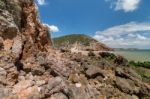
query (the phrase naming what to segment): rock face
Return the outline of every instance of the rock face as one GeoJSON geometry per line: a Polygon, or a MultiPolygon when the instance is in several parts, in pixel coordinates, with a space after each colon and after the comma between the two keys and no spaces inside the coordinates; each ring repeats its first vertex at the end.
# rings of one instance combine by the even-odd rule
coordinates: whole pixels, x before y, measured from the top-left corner
{"type": "Polygon", "coordinates": [[[51,48],[51,40],[49,37],[47,28],[40,23],[38,19],[37,11],[34,4],[33,0],[0,0],[0,64],[0,99],[150,99],[150,85],[146,83],[142,82],[141,77],[127,65],[127,61],[123,58],[119,56],[114,56],[110,54],[101,54],[95,55],[91,52],[86,56],[81,53],[71,53],[71,51],[65,51],[55,50],[51,48]]]}
{"type": "Polygon", "coordinates": [[[40,23],[39,19],[38,18],[38,13],[33,0],[0,0],[0,21],[1,21],[0,25],[1,49],[3,49],[10,52],[16,56],[16,57],[25,58],[32,55],[36,50],[34,49],[38,49],[40,51],[46,51],[49,46],[51,45],[51,41],[49,38],[48,29],[40,23]]]}

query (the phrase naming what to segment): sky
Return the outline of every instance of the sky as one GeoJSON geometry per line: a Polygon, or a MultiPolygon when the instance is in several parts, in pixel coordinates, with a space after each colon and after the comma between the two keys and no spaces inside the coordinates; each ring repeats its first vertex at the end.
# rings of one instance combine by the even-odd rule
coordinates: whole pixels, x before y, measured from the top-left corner
{"type": "Polygon", "coordinates": [[[101,42],[105,43],[108,46],[114,48],[131,48],[150,49],[150,0],[35,0],[35,2],[39,11],[39,15],[40,19],[44,25],[48,26],[52,34],[50,34],[54,37],[71,34],[85,34],[90,36],[96,39],[101,42]]]}

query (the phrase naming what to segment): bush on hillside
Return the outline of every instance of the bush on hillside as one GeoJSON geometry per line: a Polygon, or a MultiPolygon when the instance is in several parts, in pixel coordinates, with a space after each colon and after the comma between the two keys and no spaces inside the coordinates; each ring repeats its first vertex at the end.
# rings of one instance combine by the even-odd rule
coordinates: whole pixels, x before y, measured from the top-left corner
{"type": "Polygon", "coordinates": [[[116,57],[116,55],[112,53],[106,52],[100,52],[99,55],[103,58],[108,59],[112,60],[110,59],[115,59],[116,57]]]}
{"type": "Polygon", "coordinates": [[[140,62],[131,61],[129,62],[130,66],[140,67],[144,67],[150,69],[150,61],[140,62]]]}

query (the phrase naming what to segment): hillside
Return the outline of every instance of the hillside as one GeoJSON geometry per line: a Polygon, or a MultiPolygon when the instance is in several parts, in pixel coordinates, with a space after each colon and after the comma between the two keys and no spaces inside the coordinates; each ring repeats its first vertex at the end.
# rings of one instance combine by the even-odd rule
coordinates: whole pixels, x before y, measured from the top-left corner
{"type": "MultiPolygon", "coordinates": [[[[121,56],[116,56],[111,53],[103,52],[95,54],[91,51],[87,51],[89,55],[84,55],[81,53],[73,53],[70,51],[55,49],[53,49],[52,45],[52,41],[49,37],[48,28],[42,24],[39,20],[38,16],[38,12],[35,5],[34,0],[0,0],[0,99],[149,99],[150,95],[150,87],[149,83],[143,82],[142,77],[129,67],[127,60],[121,56]]],[[[143,75],[144,76],[149,77],[149,70],[148,72],[143,75]]],[[[84,39],[82,42],[89,41],[84,39]]],[[[80,38],[81,40],[80,36],[75,38],[80,38]]]]}
{"type": "Polygon", "coordinates": [[[54,39],[54,44],[60,46],[64,43],[67,42],[71,43],[69,44],[73,44],[77,42],[78,42],[82,44],[87,46],[90,45],[90,42],[99,42],[97,41],[91,37],[83,34],[72,34],[70,35],[63,36],[55,38],[54,39]]]}
{"type": "Polygon", "coordinates": [[[112,50],[112,49],[108,47],[104,44],[99,42],[93,38],[89,36],[82,34],[70,34],[72,35],[68,35],[55,38],[54,38],[53,42],[54,40],[54,46],[58,48],[61,47],[68,45],[71,47],[72,46],[76,43],[80,44],[82,47],[86,47],[86,49],[100,50],[104,50],[109,51],[107,50],[112,50]],[[90,46],[93,46],[94,44],[95,48],[90,48],[90,46]]]}

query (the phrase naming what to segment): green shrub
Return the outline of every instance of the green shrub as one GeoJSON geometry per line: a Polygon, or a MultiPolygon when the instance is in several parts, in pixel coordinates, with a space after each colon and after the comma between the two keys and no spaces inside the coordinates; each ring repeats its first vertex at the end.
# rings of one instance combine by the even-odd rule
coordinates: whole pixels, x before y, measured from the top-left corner
{"type": "Polygon", "coordinates": [[[112,53],[106,52],[100,52],[99,55],[103,58],[111,60],[116,58],[116,55],[112,53]]]}
{"type": "Polygon", "coordinates": [[[144,67],[150,69],[150,62],[149,61],[141,62],[130,61],[129,64],[130,66],[139,67],[144,67]]]}

